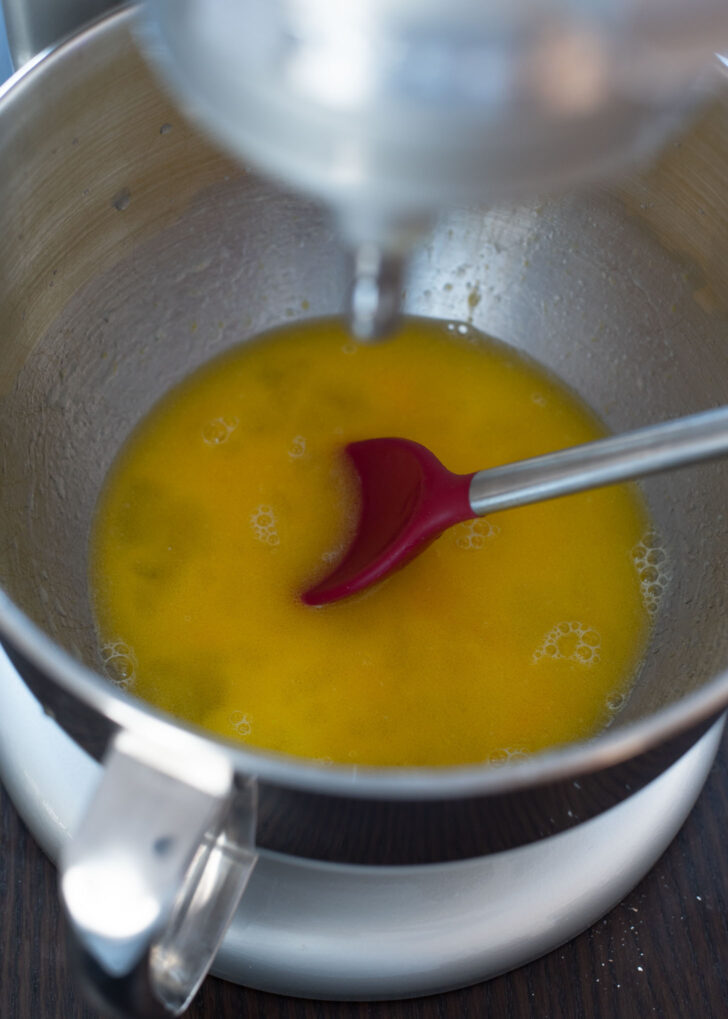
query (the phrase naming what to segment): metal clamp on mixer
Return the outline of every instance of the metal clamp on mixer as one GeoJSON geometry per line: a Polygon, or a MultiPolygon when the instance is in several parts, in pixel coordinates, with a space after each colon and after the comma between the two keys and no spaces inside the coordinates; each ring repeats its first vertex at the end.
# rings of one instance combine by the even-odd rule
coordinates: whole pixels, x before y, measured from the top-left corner
{"type": "Polygon", "coordinates": [[[104,758],[102,778],[75,836],[65,847],[60,862],[60,890],[74,936],[73,942],[81,974],[100,1007],[135,1016],[179,1014],[186,1008],[206,974],[234,914],[257,859],[255,849],[256,781],[237,782],[228,762],[222,756],[197,747],[191,759],[189,752],[159,747],[123,731],[115,737],[104,758]]]}

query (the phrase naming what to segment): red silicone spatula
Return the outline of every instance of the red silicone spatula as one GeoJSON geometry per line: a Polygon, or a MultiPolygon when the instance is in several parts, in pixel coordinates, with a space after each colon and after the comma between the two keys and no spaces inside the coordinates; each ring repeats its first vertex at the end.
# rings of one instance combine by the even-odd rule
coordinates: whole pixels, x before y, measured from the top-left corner
{"type": "Polygon", "coordinates": [[[623,481],[728,454],[728,407],[722,407],[575,447],[467,475],[451,474],[425,446],[403,438],[377,438],[353,443],[345,447],[361,482],[360,517],[353,541],[339,563],[330,574],[301,596],[308,605],[322,605],[361,591],[407,563],[451,525],[485,514],[623,481]]]}

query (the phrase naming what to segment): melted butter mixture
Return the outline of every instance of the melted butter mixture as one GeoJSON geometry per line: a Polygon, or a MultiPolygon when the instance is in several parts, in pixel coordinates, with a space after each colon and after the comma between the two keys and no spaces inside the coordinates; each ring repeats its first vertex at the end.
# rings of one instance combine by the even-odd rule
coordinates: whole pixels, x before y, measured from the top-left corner
{"type": "Polygon", "coordinates": [[[426,444],[451,469],[463,473],[594,439],[604,432],[590,412],[537,366],[464,326],[410,318],[396,339],[376,346],[357,346],[335,320],[289,326],[250,342],[203,368],[165,397],[135,431],[109,475],[99,503],[92,539],[91,585],[105,661],[112,677],[144,699],[211,730],[256,746],[324,761],[377,765],[444,765],[505,759],[592,735],[605,726],[627,691],[644,649],[651,606],[634,549],[647,549],[648,519],[634,487],[614,487],[502,513],[456,526],[386,583],[351,600],[319,609],[304,607],[296,595],[331,568],[356,523],[357,490],[340,450],[350,440],[398,434],[426,444]]]}

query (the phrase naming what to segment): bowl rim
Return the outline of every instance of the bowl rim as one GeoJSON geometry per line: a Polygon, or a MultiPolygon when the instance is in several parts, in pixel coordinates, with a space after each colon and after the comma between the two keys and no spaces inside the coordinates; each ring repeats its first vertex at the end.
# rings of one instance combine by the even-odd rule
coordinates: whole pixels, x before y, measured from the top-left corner
{"type": "MultiPolygon", "coordinates": [[[[728,670],[721,671],[704,685],[645,718],[603,732],[588,740],[553,748],[496,766],[486,763],[440,767],[388,767],[329,765],[263,750],[248,749],[170,715],[119,688],[69,654],[23,612],[0,587],[0,636],[65,692],[116,725],[182,755],[217,747],[236,771],[281,786],[321,794],[389,800],[424,800],[496,795],[568,779],[610,767],[637,756],[723,712],[728,704],[728,670]]],[[[22,100],[20,87],[30,78],[50,71],[58,62],[72,58],[78,49],[106,42],[120,50],[129,45],[132,25],[138,14],[135,6],[127,5],[99,18],[65,40],[39,53],[0,87],[0,118],[12,115],[10,98],[22,100]]]]}

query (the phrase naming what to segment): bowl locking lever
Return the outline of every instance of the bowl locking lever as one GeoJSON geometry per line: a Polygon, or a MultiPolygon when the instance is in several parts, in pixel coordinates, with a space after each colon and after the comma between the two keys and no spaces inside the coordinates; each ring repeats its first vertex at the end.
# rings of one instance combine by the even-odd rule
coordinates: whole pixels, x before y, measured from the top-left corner
{"type": "Polygon", "coordinates": [[[182,1013],[203,981],[243,893],[257,858],[254,845],[257,796],[256,779],[239,779],[223,756],[208,746],[162,748],[123,730],[114,737],[106,754],[102,778],[77,832],[62,852],[60,864],[61,895],[69,921],[72,946],[91,997],[108,1012],[151,1019],[182,1013]]]}

